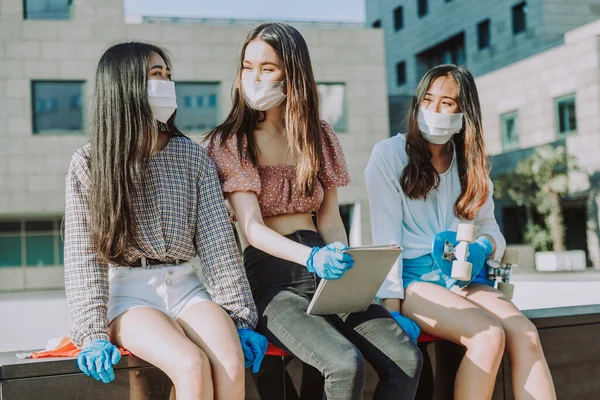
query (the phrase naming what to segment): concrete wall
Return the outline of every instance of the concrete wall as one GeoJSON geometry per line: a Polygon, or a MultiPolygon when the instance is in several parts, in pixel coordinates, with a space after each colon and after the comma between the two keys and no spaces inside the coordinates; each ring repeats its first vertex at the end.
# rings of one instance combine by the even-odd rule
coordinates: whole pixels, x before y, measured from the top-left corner
{"type": "MultiPolygon", "coordinates": [[[[71,156],[78,147],[88,141],[87,129],[79,134],[66,133],[34,135],[32,131],[31,81],[36,79],[55,80],[85,80],[83,99],[86,129],[93,92],[95,68],[104,50],[112,44],[128,40],[148,41],[163,46],[173,55],[173,75],[175,81],[221,82],[219,111],[222,120],[230,109],[230,94],[242,42],[250,28],[241,26],[150,24],[129,25],[124,23],[122,0],[108,0],[101,2],[86,0],[74,2],[74,18],[66,21],[43,21],[23,20],[23,0],[0,0],[0,124],[0,219],[8,219],[63,215],[64,209],[64,181],[71,156]]],[[[346,29],[336,28],[299,27],[309,46],[317,82],[346,83],[347,132],[339,134],[349,167],[352,183],[349,187],[340,189],[339,196],[341,204],[361,203],[362,212],[360,217],[363,243],[370,243],[370,228],[363,172],[374,144],[388,136],[388,113],[384,58],[383,35],[381,31],[359,28],[346,29]]],[[[190,136],[199,140],[201,135],[195,131],[190,136]]]]}

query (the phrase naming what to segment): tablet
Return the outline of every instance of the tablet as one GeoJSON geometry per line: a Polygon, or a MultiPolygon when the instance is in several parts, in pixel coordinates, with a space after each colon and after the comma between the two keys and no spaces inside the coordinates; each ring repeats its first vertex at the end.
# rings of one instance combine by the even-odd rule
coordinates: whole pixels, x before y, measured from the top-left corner
{"type": "Polygon", "coordinates": [[[353,268],[349,270],[338,280],[321,280],[307,310],[309,315],[327,315],[365,311],[373,301],[377,292],[402,251],[401,247],[393,245],[381,245],[377,246],[353,247],[344,251],[352,256],[355,262],[353,268]]]}

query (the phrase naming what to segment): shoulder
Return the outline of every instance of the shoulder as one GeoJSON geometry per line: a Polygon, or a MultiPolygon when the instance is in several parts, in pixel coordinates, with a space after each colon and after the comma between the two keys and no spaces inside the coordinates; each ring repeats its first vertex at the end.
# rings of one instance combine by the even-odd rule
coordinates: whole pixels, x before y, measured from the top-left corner
{"type": "Polygon", "coordinates": [[[408,157],[406,153],[406,140],[404,135],[400,133],[392,137],[381,141],[374,146],[371,157],[373,161],[382,161],[384,160],[397,166],[398,167],[405,167],[408,163],[408,157]]]}
{"type": "Polygon", "coordinates": [[[324,120],[320,120],[320,130],[322,139],[324,145],[335,145],[339,146],[339,140],[335,131],[329,123],[324,120]]]}
{"type": "Polygon", "coordinates": [[[76,150],[71,159],[69,170],[69,175],[77,179],[81,183],[85,185],[90,185],[90,173],[91,151],[91,143],[88,142],[80,148],[76,150]]]}

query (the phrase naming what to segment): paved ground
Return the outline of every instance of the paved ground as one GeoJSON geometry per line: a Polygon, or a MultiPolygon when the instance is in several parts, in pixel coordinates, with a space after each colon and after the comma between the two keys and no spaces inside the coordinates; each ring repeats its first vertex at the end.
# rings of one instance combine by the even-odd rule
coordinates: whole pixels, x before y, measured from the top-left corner
{"type": "MultiPolygon", "coordinates": [[[[0,352],[25,349],[44,348],[47,339],[68,335],[70,323],[67,304],[64,291],[45,291],[41,292],[0,293],[0,352]]],[[[593,304],[600,304],[600,271],[587,271],[583,272],[539,273],[514,274],[512,282],[516,284],[514,302],[522,309],[547,308],[565,306],[593,304]]]]}

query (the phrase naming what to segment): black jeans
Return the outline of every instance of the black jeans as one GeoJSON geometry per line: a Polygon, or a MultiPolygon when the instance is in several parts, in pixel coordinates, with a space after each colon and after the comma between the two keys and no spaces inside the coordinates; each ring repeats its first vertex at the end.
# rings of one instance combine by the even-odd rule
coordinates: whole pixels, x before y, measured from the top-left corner
{"type": "MultiPolygon", "coordinates": [[[[276,345],[288,351],[304,362],[318,369],[325,379],[325,392],[328,400],[362,399],[365,382],[365,359],[373,366],[380,379],[375,391],[373,399],[414,399],[422,364],[422,356],[418,348],[412,344],[408,336],[382,306],[373,304],[365,312],[338,315],[322,316],[307,315],[306,310],[315,291],[318,279],[303,266],[271,256],[253,247],[248,247],[244,252],[244,262],[260,317],[257,329],[276,345]]],[[[326,245],[316,232],[309,231],[299,231],[286,237],[311,247],[326,245]]]]}

